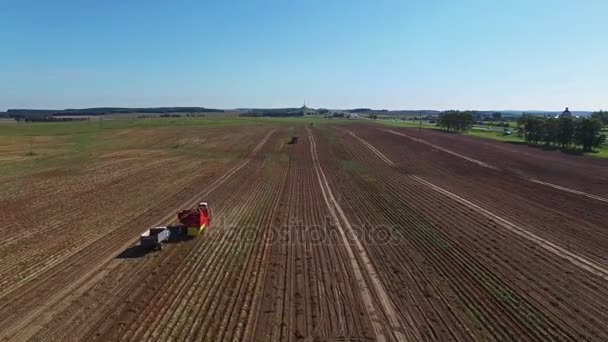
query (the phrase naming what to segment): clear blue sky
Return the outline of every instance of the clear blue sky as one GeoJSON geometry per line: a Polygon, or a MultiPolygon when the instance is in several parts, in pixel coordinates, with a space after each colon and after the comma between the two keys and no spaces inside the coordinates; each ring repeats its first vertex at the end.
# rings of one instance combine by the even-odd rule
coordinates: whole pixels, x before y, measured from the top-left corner
{"type": "Polygon", "coordinates": [[[575,110],[608,109],[608,1],[562,0],[532,0],[384,1],[380,0],[180,1],[78,0],[16,1],[0,0],[0,108],[53,108],[107,106],[199,106],[226,108],[299,106],[305,98],[309,106],[334,108],[363,107],[398,109],[541,109],[560,110],[567,105],[575,110]]]}

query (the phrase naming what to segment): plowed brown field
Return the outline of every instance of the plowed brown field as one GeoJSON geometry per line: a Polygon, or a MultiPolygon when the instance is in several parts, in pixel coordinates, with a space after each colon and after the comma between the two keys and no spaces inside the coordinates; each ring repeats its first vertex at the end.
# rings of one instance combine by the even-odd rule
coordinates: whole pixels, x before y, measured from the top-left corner
{"type": "Polygon", "coordinates": [[[0,247],[0,340],[163,341],[257,341],[338,340],[369,341],[608,340],[608,162],[442,133],[364,124],[306,126],[295,122],[183,131],[179,128],[117,131],[105,137],[109,141],[126,136],[124,143],[92,153],[87,164],[76,169],[46,168],[22,177],[0,177],[0,231],[4,239],[0,247]],[[151,226],[172,223],[177,210],[203,200],[209,201],[215,213],[212,227],[195,240],[167,244],[162,251],[140,254],[134,246],[139,233],[151,226]],[[166,150],[177,133],[181,136],[178,149],[166,150]],[[292,135],[299,135],[297,144],[286,144],[292,135]]]}

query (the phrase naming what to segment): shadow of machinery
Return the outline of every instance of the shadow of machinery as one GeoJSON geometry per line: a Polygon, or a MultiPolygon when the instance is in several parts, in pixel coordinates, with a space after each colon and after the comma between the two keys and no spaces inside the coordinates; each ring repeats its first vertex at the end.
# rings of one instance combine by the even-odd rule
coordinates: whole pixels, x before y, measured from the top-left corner
{"type": "Polygon", "coordinates": [[[135,245],[126,249],[117,256],[116,255],[116,259],[127,259],[140,258],[153,251],[154,250],[152,250],[148,248],[144,248],[139,245],[135,245]]]}
{"type": "MultiPolygon", "coordinates": [[[[146,248],[141,246],[137,244],[126,249],[118,255],[117,254],[116,259],[130,259],[139,258],[143,257],[149,253],[153,253],[158,251],[160,249],[150,248],[146,248]]],[[[169,238],[165,243],[179,243],[187,241],[192,240],[192,237],[187,236],[187,234],[181,232],[178,234],[171,234],[169,238]]]]}

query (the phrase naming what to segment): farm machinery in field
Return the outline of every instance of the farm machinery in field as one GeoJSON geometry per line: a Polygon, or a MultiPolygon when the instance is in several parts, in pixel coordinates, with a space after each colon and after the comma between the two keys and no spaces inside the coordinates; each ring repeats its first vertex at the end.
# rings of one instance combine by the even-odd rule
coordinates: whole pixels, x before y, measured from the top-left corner
{"type": "Polygon", "coordinates": [[[155,227],[148,230],[140,235],[140,247],[146,249],[162,249],[163,244],[170,241],[178,241],[195,238],[201,234],[206,229],[208,229],[211,223],[211,210],[207,202],[201,202],[192,209],[185,209],[178,212],[177,216],[179,224],[162,227],[155,227]]]}

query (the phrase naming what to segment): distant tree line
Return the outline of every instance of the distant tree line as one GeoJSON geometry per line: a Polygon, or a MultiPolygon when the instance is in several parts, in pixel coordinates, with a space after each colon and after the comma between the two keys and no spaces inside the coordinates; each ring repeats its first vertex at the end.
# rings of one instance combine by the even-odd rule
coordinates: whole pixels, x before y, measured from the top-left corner
{"type": "Polygon", "coordinates": [[[600,111],[592,113],[591,118],[598,120],[602,122],[604,126],[608,126],[608,111],[606,111],[600,110],[600,111]]]}
{"type": "Polygon", "coordinates": [[[245,113],[238,114],[243,117],[299,117],[304,116],[304,111],[296,109],[254,109],[256,110],[251,110],[245,113]]]}
{"type": "Polygon", "coordinates": [[[28,116],[24,115],[17,115],[12,117],[15,121],[20,122],[27,122],[25,123],[34,122],[57,122],[80,121],[85,121],[89,119],[87,118],[60,117],[56,117],[49,115],[32,115],[28,116]]]}
{"type": "Polygon", "coordinates": [[[173,113],[212,112],[223,113],[225,110],[215,109],[210,109],[202,107],[165,107],[143,108],[129,108],[107,107],[100,107],[98,108],[72,109],[58,110],[43,110],[21,109],[8,109],[7,114],[13,118],[16,116],[35,117],[54,116],[94,116],[112,114],[143,113],[173,113]]]}
{"type": "Polygon", "coordinates": [[[437,122],[437,126],[438,126],[449,131],[460,132],[465,132],[471,129],[471,128],[475,122],[475,116],[474,112],[470,111],[461,111],[449,110],[441,113],[438,118],[437,122]]]}
{"type": "Polygon", "coordinates": [[[354,113],[359,113],[372,112],[373,110],[369,108],[358,108],[354,109],[348,110],[349,112],[354,113]]]}
{"type": "Polygon", "coordinates": [[[523,115],[519,118],[518,123],[521,127],[520,131],[523,135],[526,142],[534,144],[543,144],[547,146],[554,146],[564,148],[576,148],[581,147],[584,152],[589,152],[603,144],[606,139],[606,135],[601,133],[604,123],[601,119],[608,119],[603,112],[596,112],[589,118],[559,117],[560,118],[548,117],[543,117],[531,115],[523,115]]]}

